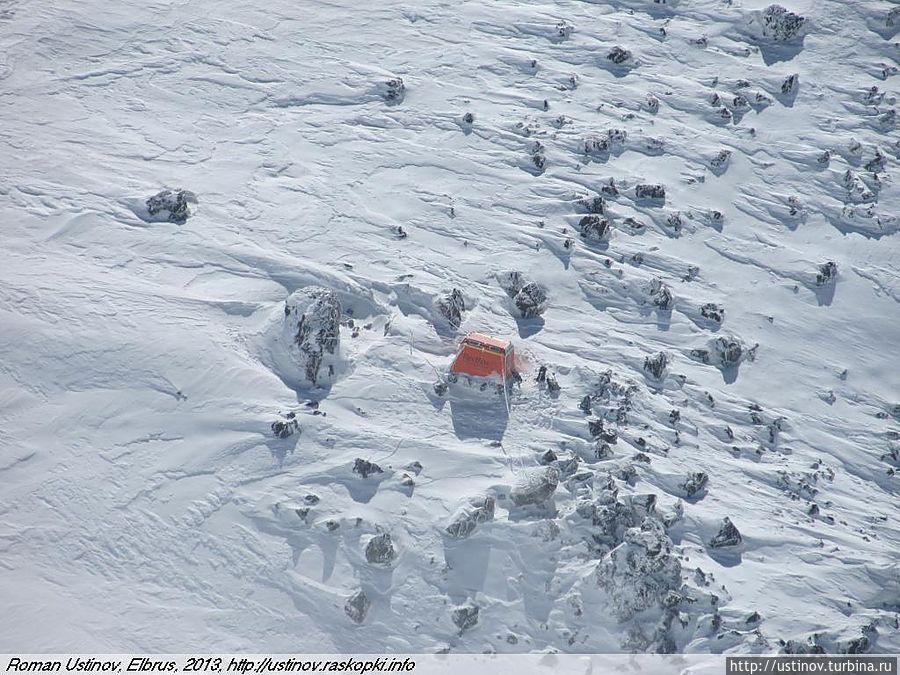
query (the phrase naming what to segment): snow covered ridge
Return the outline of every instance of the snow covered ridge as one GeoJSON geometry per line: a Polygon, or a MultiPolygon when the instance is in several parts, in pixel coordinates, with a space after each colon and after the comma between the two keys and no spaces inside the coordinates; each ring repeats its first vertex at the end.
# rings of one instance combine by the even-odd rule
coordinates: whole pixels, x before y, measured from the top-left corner
{"type": "Polygon", "coordinates": [[[0,281],[0,593],[0,651],[180,652],[192,650],[287,652],[900,652],[900,475],[900,308],[896,11],[886,2],[725,3],[624,0],[618,3],[319,3],[313,8],[276,0],[260,8],[214,0],[158,5],[88,2],[0,6],[0,215],[5,226],[0,281]],[[513,342],[518,378],[506,393],[433,386],[452,361],[460,338],[476,330],[513,342]]]}

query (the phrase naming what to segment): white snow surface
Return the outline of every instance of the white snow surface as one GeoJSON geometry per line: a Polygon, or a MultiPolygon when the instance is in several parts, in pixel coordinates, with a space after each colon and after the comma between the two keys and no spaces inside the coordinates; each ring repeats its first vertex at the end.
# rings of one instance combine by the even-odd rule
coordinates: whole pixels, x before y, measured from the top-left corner
{"type": "Polygon", "coordinates": [[[900,218],[896,11],[885,1],[791,0],[787,9],[807,19],[796,38],[771,44],[760,33],[761,0],[719,0],[316,2],[0,0],[0,428],[0,651],[515,652],[552,649],[575,652],[650,650],[762,652],[817,646],[831,653],[854,648],[898,653],[900,598],[900,407],[900,218]],[[596,528],[577,508],[595,500],[607,480],[628,496],[656,494],[656,520],[666,520],[665,585],[681,563],[683,597],[667,628],[658,605],[632,617],[597,582],[598,570],[656,564],[629,552],[653,549],[658,531],[631,530],[613,554],[591,543],[596,528]],[[335,289],[346,314],[340,342],[341,367],[325,389],[298,389],[273,356],[287,295],[310,284],[335,289]],[[468,329],[513,339],[525,378],[508,400],[434,390],[468,329]],[[598,461],[580,402],[605,373],[632,391],[630,407],[606,458],[598,461]],[[579,457],[576,479],[562,467],[556,493],[547,503],[516,508],[507,493],[549,448],[564,462],[579,457]],[[549,307],[540,319],[520,320],[496,275],[512,268],[549,289],[549,307]],[[606,198],[611,234],[602,242],[578,237],[578,198],[597,195],[611,178],[620,195],[606,198]],[[147,217],[145,199],[167,188],[194,192],[193,214],[182,224],[147,217]],[[720,334],[756,351],[729,371],[690,356],[720,334]],[[446,534],[453,516],[484,495],[496,497],[496,510],[465,539],[446,534]],[[468,304],[457,332],[438,316],[437,298],[459,288],[468,304]],[[397,557],[388,564],[368,564],[364,546],[379,532],[389,532],[397,557]],[[350,621],[343,604],[361,588],[372,604],[361,625],[350,621]],[[743,535],[738,547],[708,546],[726,516],[743,535]],[[654,278],[670,288],[675,306],[665,312],[651,303],[654,278]],[[707,488],[689,498],[680,486],[690,471],[709,474],[707,488]],[[669,359],[662,381],[646,375],[643,360],[663,351],[669,359]],[[280,440],[269,426],[292,411],[301,430],[280,440]],[[553,396],[534,380],[541,363],[555,373],[562,390],[553,396]],[[477,623],[462,630],[452,622],[454,608],[478,606],[477,623]],[[634,200],[638,183],[664,185],[665,201],[634,200]],[[722,327],[703,320],[698,307],[712,301],[726,308],[722,327]],[[837,263],[837,282],[817,286],[816,272],[827,260],[837,263]],[[364,478],[351,470],[358,457],[384,470],[364,478]],[[606,59],[617,45],[632,54],[621,66],[606,59]]]}

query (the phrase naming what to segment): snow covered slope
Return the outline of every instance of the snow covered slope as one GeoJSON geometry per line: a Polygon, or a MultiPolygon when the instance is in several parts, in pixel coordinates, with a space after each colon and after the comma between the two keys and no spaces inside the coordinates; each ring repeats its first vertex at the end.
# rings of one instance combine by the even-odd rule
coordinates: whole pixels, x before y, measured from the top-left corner
{"type": "Polygon", "coordinates": [[[882,1],[793,0],[785,13],[756,0],[409,2],[170,2],[0,0],[0,450],[0,651],[530,651],[900,651],[900,454],[900,224],[897,5],[882,1]],[[509,403],[477,392],[436,394],[433,385],[468,329],[511,338],[527,364],[509,403]],[[524,320],[500,283],[511,269],[548,290],[542,316],[524,320]],[[465,300],[460,327],[441,313],[454,288],[465,300]],[[179,187],[194,193],[159,207],[147,198],[179,187]],[[559,393],[535,379],[541,364],[558,380],[559,393]]]}

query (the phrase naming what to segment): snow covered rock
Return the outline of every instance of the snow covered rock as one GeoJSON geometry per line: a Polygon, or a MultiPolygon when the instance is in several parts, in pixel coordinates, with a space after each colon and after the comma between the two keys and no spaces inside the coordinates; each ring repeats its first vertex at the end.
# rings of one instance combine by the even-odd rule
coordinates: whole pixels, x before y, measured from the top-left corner
{"type": "Polygon", "coordinates": [[[559,470],[550,466],[528,469],[517,479],[510,492],[510,498],[516,506],[520,506],[543,503],[553,495],[558,485],[559,479],[559,470]]]}
{"type": "Polygon", "coordinates": [[[630,51],[620,46],[614,46],[608,53],[606,57],[608,61],[609,61],[615,65],[620,66],[625,65],[633,61],[633,56],[630,51]]]}
{"type": "Polygon", "coordinates": [[[639,199],[658,200],[665,200],[666,194],[664,186],[659,184],[637,184],[635,187],[635,197],[639,199]]]}
{"type": "Polygon", "coordinates": [[[359,590],[350,597],[345,604],[344,610],[348,617],[357,624],[361,624],[364,622],[370,607],[371,603],[364,591],[359,590]]]}
{"type": "Polygon", "coordinates": [[[516,294],[513,300],[516,307],[523,318],[532,318],[542,315],[546,309],[548,302],[548,297],[546,288],[535,282],[528,282],[516,294]]]}
{"type": "Polygon", "coordinates": [[[725,517],[719,530],[715,536],[709,541],[709,546],[713,548],[731,547],[739,545],[742,541],[742,536],[736,527],[728,517],[725,517]]]}
{"type": "Polygon", "coordinates": [[[193,208],[197,203],[197,198],[194,193],[183,189],[167,190],[162,191],[146,200],[146,210],[153,217],[164,217],[170,222],[182,224],[193,214],[193,208]]]}
{"type": "Polygon", "coordinates": [[[454,538],[466,538],[476,529],[476,525],[494,520],[495,502],[494,497],[486,496],[470,499],[468,503],[456,512],[446,530],[454,538]]]}
{"type": "Polygon", "coordinates": [[[837,265],[832,260],[820,265],[816,278],[816,286],[824,286],[834,281],[837,276],[837,265]]]}
{"type": "Polygon", "coordinates": [[[785,96],[791,96],[797,93],[799,85],[799,75],[795,73],[790,75],[785,78],[781,86],[781,93],[785,96]]]}
{"type": "Polygon", "coordinates": [[[340,301],[335,292],[329,289],[315,286],[308,286],[295,291],[286,300],[284,310],[283,334],[292,360],[308,383],[315,385],[327,380],[333,373],[334,364],[329,362],[337,353],[340,342],[340,321],[342,309],[340,301]],[[322,372],[327,364],[327,374],[322,372]]]}
{"type": "Polygon", "coordinates": [[[724,170],[730,161],[732,153],[730,150],[722,149],[716,155],[709,159],[709,166],[714,170],[724,170]]]}
{"type": "Polygon", "coordinates": [[[476,605],[472,604],[466,604],[454,608],[451,614],[451,618],[454,624],[458,627],[461,632],[472,628],[478,624],[480,608],[476,605]]]}
{"type": "Polygon", "coordinates": [[[452,328],[458,328],[462,321],[462,314],[466,308],[465,300],[460,290],[454,288],[450,291],[442,295],[437,299],[436,304],[437,308],[440,313],[447,321],[452,328]]]}
{"type": "Polygon", "coordinates": [[[658,380],[662,379],[664,373],[668,362],[668,357],[664,352],[660,352],[654,355],[646,357],[643,366],[644,371],[651,375],[658,380]]]}
{"type": "Polygon", "coordinates": [[[277,438],[284,439],[290,437],[294,432],[299,432],[300,428],[295,413],[292,412],[287,414],[283,420],[277,420],[271,423],[270,427],[273,433],[277,438]]]}
{"type": "Polygon", "coordinates": [[[596,568],[596,581],[610,598],[612,611],[619,621],[629,620],[639,613],[652,607],[662,608],[670,591],[676,591],[682,586],[681,565],[672,548],[672,543],[660,524],[652,518],[646,518],[640,526],[626,530],[623,542],[604,557],[596,568]]]}
{"type": "Polygon", "coordinates": [[[398,77],[394,77],[385,81],[378,86],[379,93],[385,101],[391,104],[397,104],[403,101],[405,94],[405,85],[402,78],[398,77]]]}
{"type": "Polygon", "coordinates": [[[583,238],[591,240],[601,240],[607,237],[610,231],[610,224],[608,220],[597,215],[586,215],[579,221],[578,228],[580,233],[583,238]]]}
{"type": "Polygon", "coordinates": [[[721,324],[724,320],[725,310],[722,306],[715,303],[705,303],[700,308],[700,312],[702,317],[717,324],[721,324]]]}
{"type": "Polygon", "coordinates": [[[778,42],[789,42],[803,35],[806,19],[802,16],[792,12],[780,5],[771,4],[755,17],[759,27],[759,37],[778,42]]]}
{"type": "Polygon", "coordinates": [[[523,274],[519,271],[511,270],[498,273],[496,276],[499,284],[510,298],[514,298],[517,294],[527,282],[523,274]]]}
{"type": "Polygon", "coordinates": [[[690,354],[692,358],[703,363],[725,369],[735,366],[746,360],[752,360],[755,355],[756,347],[746,348],[736,338],[720,336],[711,341],[710,347],[706,349],[700,348],[691,350],[690,354]]]}
{"type": "Polygon", "coordinates": [[[362,478],[366,478],[371,474],[378,474],[383,473],[383,469],[377,464],[361,458],[356,458],[353,467],[353,472],[359,474],[362,478]]]}
{"type": "Polygon", "coordinates": [[[664,311],[672,309],[675,301],[674,296],[670,288],[659,279],[655,277],[650,283],[649,292],[653,305],[664,311]]]}
{"type": "Polygon", "coordinates": [[[372,537],[367,544],[365,550],[365,555],[366,559],[369,563],[386,565],[391,563],[396,558],[396,552],[389,533],[381,533],[372,537]]]}
{"type": "Polygon", "coordinates": [[[581,212],[590,214],[603,215],[606,210],[606,202],[602,197],[598,195],[592,196],[584,196],[579,199],[576,206],[581,212]]]}
{"type": "Polygon", "coordinates": [[[709,480],[708,474],[704,472],[690,472],[687,476],[681,487],[686,497],[690,498],[705,490],[709,480]]]}

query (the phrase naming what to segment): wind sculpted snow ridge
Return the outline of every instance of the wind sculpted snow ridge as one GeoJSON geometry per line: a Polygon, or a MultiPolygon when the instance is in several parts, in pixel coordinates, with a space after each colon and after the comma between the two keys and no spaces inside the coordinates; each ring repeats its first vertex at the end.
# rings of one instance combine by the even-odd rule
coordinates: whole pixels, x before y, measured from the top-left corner
{"type": "Polygon", "coordinates": [[[55,3],[35,0],[0,4],[0,214],[5,227],[0,282],[0,598],[0,651],[253,651],[898,652],[900,589],[897,470],[900,466],[900,307],[896,13],[888,2],[660,2],[266,3],[265,9],[211,0],[188,3],[55,3]],[[510,401],[433,390],[468,329],[510,337],[525,364],[510,401]],[[504,288],[510,273],[547,297],[526,313],[504,288]]]}

